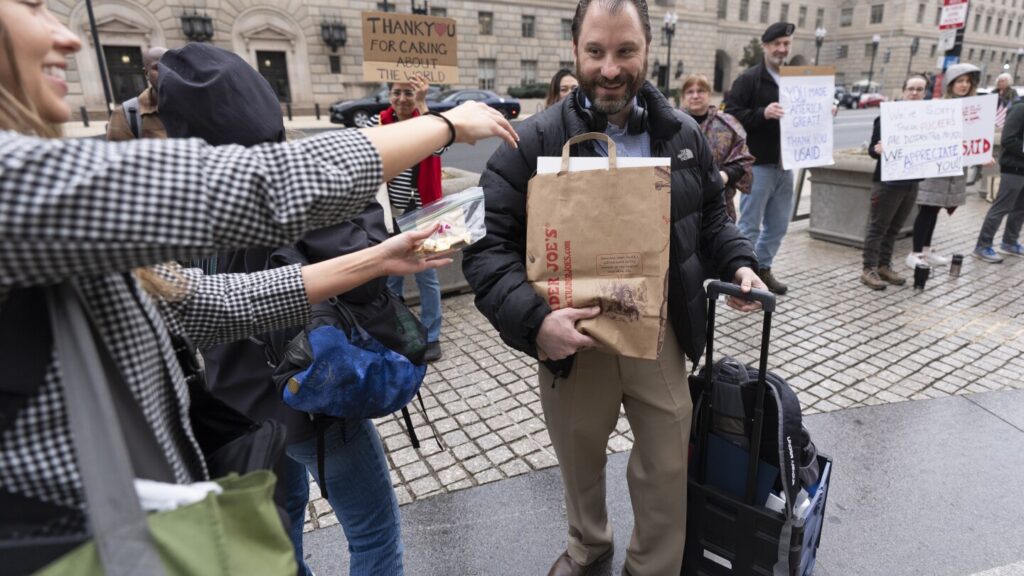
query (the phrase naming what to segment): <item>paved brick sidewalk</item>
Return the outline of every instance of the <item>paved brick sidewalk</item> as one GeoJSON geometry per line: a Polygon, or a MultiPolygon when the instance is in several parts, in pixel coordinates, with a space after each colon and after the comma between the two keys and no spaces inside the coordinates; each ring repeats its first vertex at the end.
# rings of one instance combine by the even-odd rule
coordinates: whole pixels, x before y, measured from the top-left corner
{"type": "MultiPolygon", "coordinates": [[[[773,269],[792,289],[780,300],[773,330],[770,368],[787,378],[798,392],[806,414],[852,407],[1010,388],[1024,388],[1024,303],[1020,300],[1024,260],[1008,257],[1003,265],[985,264],[967,256],[960,279],[948,278],[947,269],[938,269],[924,292],[916,293],[910,286],[874,292],[859,284],[860,250],[810,239],[806,221],[793,224],[773,269]]],[[[419,451],[412,449],[399,419],[384,419],[376,422],[388,451],[392,478],[400,504],[553,466],[557,464],[544,426],[533,360],[507,348],[489,324],[476,310],[469,294],[444,299],[443,360],[433,365],[424,384],[424,398],[429,414],[448,449],[443,451],[427,438],[419,451]]],[[[941,215],[935,236],[939,252],[969,255],[988,204],[974,195],[953,217],[941,215]]],[[[752,363],[760,331],[760,315],[739,315],[722,307],[716,349],[752,363]]],[[[332,511],[313,486],[307,531],[337,523],[332,511]]],[[[622,416],[609,444],[609,452],[627,451],[633,442],[627,421],[622,416]]],[[[909,238],[897,243],[898,268],[909,273],[902,261],[910,248],[909,238]]],[[[420,436],[430,433],[417,412],[413,416],[420,436]]]]}

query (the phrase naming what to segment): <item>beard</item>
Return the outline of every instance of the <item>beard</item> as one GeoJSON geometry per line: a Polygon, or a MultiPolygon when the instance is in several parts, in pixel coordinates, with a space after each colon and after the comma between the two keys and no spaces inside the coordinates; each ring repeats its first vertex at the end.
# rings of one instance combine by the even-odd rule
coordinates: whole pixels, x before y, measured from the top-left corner
{"type": "Polygon", "coordinates": [[[630,105],[642,87],[647,73],[648,68],[646,60],[642,70],[636,77],[623,71],[615,78],[610,80],[598,73],[590,77],[584,75],[577,63],[576,73],[579,83],[579,88],[591,103],[592,108],[607,116],[617,114],[630,105]],[[606,97],[600,100],[597,96],[597,87],[624,85],[627,89],[622,97],[606,97]]]}

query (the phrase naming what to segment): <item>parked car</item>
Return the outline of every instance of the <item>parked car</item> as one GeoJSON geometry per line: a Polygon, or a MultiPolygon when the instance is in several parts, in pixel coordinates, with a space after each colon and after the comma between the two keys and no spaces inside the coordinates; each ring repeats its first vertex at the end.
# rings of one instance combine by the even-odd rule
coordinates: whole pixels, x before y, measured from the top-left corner
{"type": "Polygon", "coordinates": [[[872,82],[869,88],[867,80],[862,80],[853,84],[848,91],[844,92],[839,101],[839,105],[848,109],[861,108],[861,96],[865,94],[877,94],[880,89],[880,85],[876,82],[872,82]]]}
{"type": "Polygon", "coordinates": [[[509,120],[518,118],[521,108],[519,101],[513,98],[504,98],[491,91],[475,89],[459,89],[444,92],[433,98],[428,97],[427,104],[431,111],[442,112],[453,108],[465,102],[472,101],[481,102],[499,111],[509,120]]]}
{"type": "MultiPolygon", "coordinates": [[[[338,102],[330,105],[330,119],[332,123],[342,124],[348,127],[367,127],[372,117],[390,106],[388,85],[382,85],[380,89],[372,96],[365,98],[338,102]]],[[[429,100],[442,92],[437,86],[429,86],[426,98],[429,100]]]]}
{"type": "Polygon", "coordinates": [[[879,107],[881,103],[887,101],[887,98],[883,95],[879,93],[864,93],[860,95],[857,107],[860,108],[879,107]]]}

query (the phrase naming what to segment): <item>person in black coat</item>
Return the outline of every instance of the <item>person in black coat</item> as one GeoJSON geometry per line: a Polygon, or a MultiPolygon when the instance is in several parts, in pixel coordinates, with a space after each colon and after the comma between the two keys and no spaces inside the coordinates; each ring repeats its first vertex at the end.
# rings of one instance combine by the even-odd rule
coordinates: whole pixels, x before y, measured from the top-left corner
{"type": "Polygon", "coordinates": [[[793,170],[783,170],[781,162],[780,119],[785,114],[779,102],[779,80],[780,68],[788,57],[795,26],[787,22],[778,22],[768,27],[761,38],[764,55],[763,60],[742,73],[734,82],[725,101],[725,111],[739,120],[747,132],[747,145],[754,157],[753,181],[750,193],[741,196],[739,228],[753,242],[760,267],[757,273],[773,293],[785,294],[788,287],[777,279],[772,272],[773,261],[787,231],[792,215],[795,198],[793,170]]]}
{"type": "MultiPolygon", "coordinates": [[[[896,238],[915,204],[919,180],[909,180],[881,182],[881,173],[883,146],[881,142],[881,117],[876,117],[873,124],[873,130],[868,149],[869,155],[876,159],[869,213],[869,224],[863,251],[863,271],[860,277],[862,283],[875,290],[883,290],[890,284],[902,287],[907,280],[899,275],[892,266],[892,256],[896,238]]],[[[904,81],[902,100],[923,100],[927,81],[921,74],[913,74],[904,81]]]]}
{"type": "MultiPolygon", "coordinates": [[[[605,505],[604,470],[607,441],[623,404],[636,439],[626,476],[632,493],[645,496],[634,500],[635,533],[625,561],[626,570],[633,575],[680,573],[685,538],[687,449],[692,411],[686,380],[686,357],[696,360],[704,347],[706,304],[703,281],[709,275],[738,282],[746,289],[764,286],[757,277],[752,247],[726,215],[721,181],[708,145],[694,119],[672,107],[655,87],[644,81],[651,32],[645,1],[635,0],[614,6],[583,0],[578,4],[573,30],[579,86],[572,95],[521,124],[519,148],[501,147],[490,159],[480,181],[485,193],[487,235],[464,251],[463,272],[476,294],[476,305],[510,346],[541,360],[538,377],[545,419],[561,469],[567,501],[568,545],[548,574],[586,574],[611,553],[613,541],[605,505]],[[617,143],[618,156],[637,155],[671,158],[671,230],[668,296],[669,320],[660,359],[640,360],[613,355],[594,349],[597,343],[574,328],[574,321],[599,315],[599,308],[552,310],[526,279],[526,188],[540,156],[558,156],[570,137],[593,131],[603,131],[617,143]]],[[[604,142],[587,141],[575,146],[573,156],[602,156],[607,154],[604,142]]],[[[750,304],[733,300],[730,305],[751,310],[750,304]]]]}

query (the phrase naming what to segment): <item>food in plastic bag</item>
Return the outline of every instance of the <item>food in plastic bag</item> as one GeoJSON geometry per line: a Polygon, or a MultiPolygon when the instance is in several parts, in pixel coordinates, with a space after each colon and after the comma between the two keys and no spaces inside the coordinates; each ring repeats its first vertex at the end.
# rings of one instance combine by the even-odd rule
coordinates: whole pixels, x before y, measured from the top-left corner
{"type": "Polygon", "coordinates": [[[438,230],[421,244],[417,251],[425,256],[431,257],[450,253],[460,250],[474,243],[486,235],[483,188],[475,187],[445,197],[422,208],[409,212],[396,219],[402,232],[431,228],[440,223],[438,230]]]}

